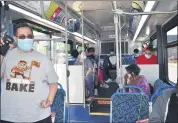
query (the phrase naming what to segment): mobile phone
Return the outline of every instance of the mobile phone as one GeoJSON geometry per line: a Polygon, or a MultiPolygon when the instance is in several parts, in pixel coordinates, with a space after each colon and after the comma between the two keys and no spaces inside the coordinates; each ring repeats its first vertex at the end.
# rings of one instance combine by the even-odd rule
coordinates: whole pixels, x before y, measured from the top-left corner
{"type": "Polygon", "coordinates": [[[8,33],[5,33],[3,38],[2,39],[5,44],[0,46],[0,55],[5,56],[10,47],[9,44],[13,44],[15,42],[13,38],[10,36],[6,34],[8,33]]]}
{"type": "Polygon", "coordinates": [[[3,38],[2,39],[5,44],[13,44],[14,43],[14,39],[6,33],[5,33],[3,38]]]}

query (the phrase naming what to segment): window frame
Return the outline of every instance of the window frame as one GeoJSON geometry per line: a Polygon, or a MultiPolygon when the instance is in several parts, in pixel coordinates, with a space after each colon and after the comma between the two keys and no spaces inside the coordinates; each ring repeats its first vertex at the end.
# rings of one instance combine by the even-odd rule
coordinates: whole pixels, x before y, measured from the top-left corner
{"type": "Polygon", "coordinates": [[[170,48],[178,46],[178,38],[177,36],[177,41],[175,41],[168,43],[167,38],[167,32],[176,27],[177,25],[178,27],[178,20],[177,22],[178,18],[178,14],[177,14],[165,24],[162,26],[162,30],[163,36],[162,34],[163,38],[163,45],[165,45],[164,50],[163,48],[164,52],[167,52],[163,55],[165,55],[164,57],[165,65],[164,63],[165,72],[163,73],[167,82],[171,84],[175,85],[176,81],[175,83],[170,80],[169,80],[168,65],[168,48],[170,48]]]}

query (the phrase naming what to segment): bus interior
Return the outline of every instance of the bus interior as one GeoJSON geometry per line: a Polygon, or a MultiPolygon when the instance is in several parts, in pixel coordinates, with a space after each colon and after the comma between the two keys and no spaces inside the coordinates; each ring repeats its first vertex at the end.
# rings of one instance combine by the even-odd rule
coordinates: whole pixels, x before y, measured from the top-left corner
{"type": "MultiPolygon", "coordinates": [[[[175,87],[177,80],[177,65],[178,61],[177,52],[178,45],[177,34],[178,21],[177,6],[177,1],[170,1],[166,0],[158,1],[104,1],[61,1],[59,0],[55,1],[1,1],[1,34],[6,31],[13,37],[13,31],[14,25],[24,22],[30,25],[33,29],[33,33],[35,37],[34,48],[36,50],[47,56],[52,62],[59,78],[59,90],[63,90],[55,97],[61,100],[57,103],[56,110],[55,122],[112,122],[110,123],[119,122],[121,116],[129,119],[133,113],[127,114],[118,114],[119,107],[124,107],[128,101],[126,98],[119,96],[120,93],[124,93],[124,75],[126,74],[125,67],[131,64],[136,64],[136,60],[133,56],[135,48],[139,50],[139,54],[143,54],[143,49],[145,45],[154,47],[154,52],[158,58],[158,64],[150,64],[138,65],[141,70],[140,74],[145,76],[148,81],[153,88],[152,96],[143,103],[139,103],[148,109],[147,116],[152,110],[152,105],[154,105],[154,100],[158,97],[161,92],[157,90],[160,89],[161,91],[175,87]],[[85,86],[84,65],[84,59],[82,65],[68,64],[73,50],[78,50],[78,52],[86,52],[89,47],[94,47],[97,60],[98,70],[101,62],[106,62],[104,58],[108,59],[110,54],[110,50],[113,49],[115,53],[116,61],[116,65],[114,69],[109,69],[110,82],[108,82],[109,88],[104,88],[99,85],[98,94],[91,101],[85,101],[89,94],[88,90],[85,86]],[[125,100],[125,104],[120,104],[118,100],[125,100]]],[[[128,109],[129,112],[132,106],[128,109]]]]}

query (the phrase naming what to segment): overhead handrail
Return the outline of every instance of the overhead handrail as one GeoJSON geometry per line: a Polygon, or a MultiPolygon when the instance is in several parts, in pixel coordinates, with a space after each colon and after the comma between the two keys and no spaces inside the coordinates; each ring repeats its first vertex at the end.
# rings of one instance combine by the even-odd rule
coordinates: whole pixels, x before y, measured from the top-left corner
{"type": "Polygon", "coordinates": [[[178,11],[177,10],[168,12],[161,12],[157,11],[143,12],[136,13],[126,12],[122,11],[118,9],[112,11],[115,12],[113,13],[120,15],[136,15],[134,16],[139,15],[148,15],[161,14],[170,14],[177,13],[178,11]]]}
{"type": "Polygon", "coordinates": [[[70,123],[70,106],[69,103],[70,105],[69,92],[69,78],[68,77],[70,76],[67,76],[68,72],[68,37],[67,22],[67,1],[65,1],[65,52],[66,58],[65,56],[66,62],[66,79],[67,93],[67,101],[68,115],[68,122],[70,123]]]}

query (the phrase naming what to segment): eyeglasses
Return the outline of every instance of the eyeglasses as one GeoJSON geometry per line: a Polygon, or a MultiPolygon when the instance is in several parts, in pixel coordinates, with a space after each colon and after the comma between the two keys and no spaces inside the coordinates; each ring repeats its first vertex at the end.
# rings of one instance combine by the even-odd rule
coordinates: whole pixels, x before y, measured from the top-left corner
{"type": "Polygon", "coordinates": [[[34,35],[32,34],[30,34],[26,36],[24,35],[22,35],[16,36],[20,39],[27,39],[25,38],[29,39],[33,39],[34,37],[34,35]]]}

